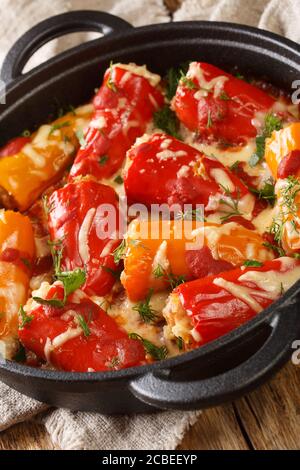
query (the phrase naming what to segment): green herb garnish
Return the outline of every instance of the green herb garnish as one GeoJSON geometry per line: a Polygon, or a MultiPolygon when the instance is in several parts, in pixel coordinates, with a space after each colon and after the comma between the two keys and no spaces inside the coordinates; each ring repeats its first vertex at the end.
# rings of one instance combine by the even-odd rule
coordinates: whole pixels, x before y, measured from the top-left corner
{"type": "Polygon", "coordinates": [[[166,358],[168,354],[168,350],[167,350],[166,346],[163,346],[159,347],[154,344],[136,333],[129,333],[129,338],[141,341],[145,349],[146,353],[148,353],[153,359],[158,360],[162,360],[166,358]]]}
{"type": "Polygon", "coordinates": [[[179,127],[179,121],[175,113],[170,109],[167,104],[158,111],[154,113],[154,125],[168,134],[180,140],[179,127]]]}
{"type": "Polygon", "coordinates": [[[121,363],[120,357],[116,356],[111,359],[111,360],[107,365],[108,368],[111,369],[116,369],[121,363]]]}
{"type": "Polygon", "coordinates": [[[153,294],[153,289],[150,289],[150,290],[144,302],[139,302],[139,303],[133,307],[132,308],[133,310],[138,312],[142,320],[146,323],[154,323],[157,317],[157,313],[150,305],[150,301],[153,294]]]}
{"type": "Polygon", "coordinates": [[[42,197],[43,209],[46,215],[50,215],[49,214],[54,208],[54,200],[49,206],[49,199],[47,195],[45,193],[42,197]]]}
{"type": "Polygon", "coordinates": [[[181,352],[184,348],[184,342],[182,338],[183,337],[178,336],[180,337],[177,337],[176,342],[178,348],[181,352]]]}
{"type": "Polygon", "coordinates": [[[118,184],[122,184],[123,183],[123,179],[121,175],[117,175],[119,176],[115,177],[114,182],[118,184]]]}
{"type": "Polygon", "coordinates": [[[125,239],[123,239],[119,246],[113,251],[114,260],[115,264],[117,264],[125,257],[126,253],[126,243],[125,239]]]}
{"type": "Polygon", "coordinates": [[[240,162],[238,159],[237,161],[233,163],[230,167],[230,170],[234,172],[234,171],[238,170],[240,162]]]}
{"type": "Polygon", "coordinates": [[[263,266],[263,263],[260,262],[256,260],[246,260],[243,265],[246,267],[259,267],[263,266]]]}
{"type": "Polygon", "coordinates": [[[275,202],[276,198],[275,191],[275,185],[273,182],[269,180],[270,181],[265,181],[264,185],[261,189],[257,189],[250,187],[249,186],[249,190],[253,193],[258,196],[259,199],[264,199],[266,200],[273,206],[275,202]]]}
{"type": "Polygon", "coordinates": [[[15,362],[24,363],[26,360],[26,352],[24,347],[21,343],[18,350],[14,356],[13,359],[15,362]]]}
{"type": "Polygon", "coordinates": [[[63,244],[63,238],[52,241],[48,240],[48,245],[50,246],[51,254],[53,259],[53,263],[54,269],[55,274],[61,272],[61,263],[63,252],[63,248],[62,244],[63,244]]]}
{"type": "Polygon", "coordinates": [[[65,303],[67,297],[72,293],[78,289],[85,283],[86,279],[86,272],[82,269],[78,268],[72,271],[58,272],[57,271],[56,276],[57,280],[61,281],[63,283],[64,289],[64,301],[65,303]]]}
{"type": "Polygon", "coordinates": [[[179,68],[171,68],[168,70],[165,78],[166,82],[166,96],[169,101],[171,101],[175,94],[180,80],[182,77],[186,75],[189,65],[188,61],[185,63],[181,64],[179,68]]]}
{"type": "Polygon", "coordinates": [[[112,79],[113,63],[111,60],[110,65],[110,70],[108,79],[106,83],[106,86],[111,90],[116,93],[118,91],[116,86],[112,79]]]}
{"type": "Polygon", "coordinates": [[[21,316],[21,320],[20,327],[22,329],[32,321],[34,317],[27,314],[24,309],[22,305],[21,304],[19,311],[19,315],[21,316]]]}
{"type": "Polygon", "coordinates": [[[121,272],[119,271],[114,270],[110,268],[107,266],[101,265],[101,268],[106,272],[110,274],[117,279],[120,279],[121,272]]]}
{"type": "Polygon", "coordinates": [[[187,87],[187,88],[192,90],[197,88],[197,86],[193,81],[192,79],[187,77],[185,73],[181,70],[180,73],[180,83],[187,87]]]}
{"type": "Polygon", "coordinates": [[[273,131],[279,131],[282,127],[282,120],[273,114],[268,114],[265,118],[264,128],[262,134],[256,137],[256,152],[250,157],[249,164],[252,167],[256,166],[260,162],[261,162],[264,157],[265,151],[265,144],[267,138],[271,137],[273,131]]]}
{"type": "Polygon", "coordinates": [[[286,256],[285,251],[280,247],[276,245],[269,242],[264,242],[262,245],[276,252],[277,252],[280,257],[286,256]]]}
{"type": "Polygon", "coordinates": [[[83,148],[84,149],[86,145],[86,142],[84,137],[84,133],[82,129],[80,129],[76,132],[76,136],[80,144],[81,148],[83,148]]]}
{"type": "Polygon", "coordinates": [[[99,158],[99,164],[102,166],[104,166],[107,162],[109,158],[107,155],[105,155],[99,158]]]}
{"type": "Polygon", "coordinates": [[[80,327],[82,328],[84,335],[85,336],[87,337],[91,335],[90,329],[86,321],[82,315],[78,314],[77,316],[76,314],[76,318],[80,327]]]}
{"type": "Polygon", "coordinates": [[[54,298],[50,299],[44,299],[36,296],[32,298],[38,303],[42,305],[49,306],[56,308],[63,308],[65,304],[66,303],[62,300],[54,298]]]}
{"type": "Polygon", "coordinates": [[[208,110],[207,122],[206,126],[207,128],[211,128],[213,126],[213,122],[211,114],[211,110],[208,110]]]}
{"type": "Polygon", "coordinates": [[[205,220],[203,212],[203,209],[190,209],[183,212],[183,211],[176,213],[175,218],[175,219],[180,220],[194,220],[204,222],[205,220]]]}
{"type": "Polygon", "coordinates": [[[225,199],[221,198],[220,200],[220,204],[222,204],[228,208],[228,211],[223,210],[219,211],[224,214],[224,215],[220,217],[222,223],[226,222],[233,217],[240,216],[244,215],[239,211],[239,209],[240,193],[238,189],[237,193],[237,197],[235,199],[232,195],[230,190],[224,186],[220,185],[224,191],[225,195],[228,199],[225,199]]]}
{"type": "Polygon", "coordinates": [[[49,134],[49,136],[53,134],[56,130],[59,130],[65,127],[69,127],[71,125],[70,121],[65,121],[65,122],[54,124],[51,128],[49,134]]]}
{"type": "Polygon", "coordinates": [[[158,279],[158,278],[162,278],[167,282],[169,283],[170,287],[172,290],[179,286],[181,284],[185,283],[186,281],[186,277],[182,275],[176,276],[174,273],[166,271],[159,263],[153,271],[153,276],[158,279]]]}
{"type": "Polygon", "coordinates": [[[227,94],[228,93],[225,90],[221,91],[221,92],[219,96],[219,100],[220,99],[224,101],[229,101],[233,99],[227,94]]]}

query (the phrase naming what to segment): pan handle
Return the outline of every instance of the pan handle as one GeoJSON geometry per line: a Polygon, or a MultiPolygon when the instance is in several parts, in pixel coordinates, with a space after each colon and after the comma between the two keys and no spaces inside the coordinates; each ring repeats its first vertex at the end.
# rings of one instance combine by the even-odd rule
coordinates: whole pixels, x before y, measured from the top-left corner
{"type": "Polygon", "coordinates": [[[129,23],[122,19],[113,15],[103,12],[87,10],[69,12],[52,17],[41,22],[25,33],[12,47],[4,60],[1,72],[1,79],[7,84],[21,75],[25,65],[32,55],[42,46],[53,39],[69,33],[84,31],[91,31],[100,32],[104,35],[121,32],[133,27],[129,23]]]}
{"type": "Polygon", "coordinates": [[[294,296],[278,307],[269,317],[268,323],[271,327],[270,335],[260,349],[248,359],[236,367],[219,375],[205,379],[188,381],[180,380],[168,380],[168,371],[164,370],[160,372],[148,374],[132,381],[129,387],[133,394],[140,400],[152,406],[162,409],[177,409],[188,410],[217,405],[226,401],[230,401],[250,391],[270,377],[285,363],[288,357],[293,355],[292,345],[295,340],[300,339],[300,322],[297,302],[299,302],[299,287],[294,296]]]}

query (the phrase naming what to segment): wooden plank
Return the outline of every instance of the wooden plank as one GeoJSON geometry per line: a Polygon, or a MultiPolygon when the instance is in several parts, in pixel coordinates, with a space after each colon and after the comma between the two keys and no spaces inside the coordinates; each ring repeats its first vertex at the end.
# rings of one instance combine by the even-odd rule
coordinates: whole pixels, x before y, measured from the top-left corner
{"type": "Polygon", "coordinates": [[[249,447],[243,436],[235,415],[235,411],[232,405],[228,404],[221,407],[205,410],[199,418],[197,422],[187,433],[178,449],[183,450],[248,450],[249,447]]]}
{"type": "Polygon", "coordinates": [[[290,363],[271,381],[246,397],[236,402],[236,406],[237,412],[242,422],[249,439],[255,449],[261,450],[290,449],[300,449],[300,402],[299,398],[300,382],[300,368],[290,363]]]}
{"type": "Polygon", "coordinates": [[[6,431],[0,434],[0,450],[54,450],[54,447],[48,434],[44,426],[43,425],[31,422],[17,424],[6,431]]]}

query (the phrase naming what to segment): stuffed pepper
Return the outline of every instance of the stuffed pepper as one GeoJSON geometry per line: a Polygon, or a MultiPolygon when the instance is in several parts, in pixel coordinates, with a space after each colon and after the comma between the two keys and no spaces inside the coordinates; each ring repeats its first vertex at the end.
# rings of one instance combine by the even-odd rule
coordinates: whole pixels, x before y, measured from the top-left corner
{"type": "Polygon", "coordinates": [[[258,314],[276,300],[300,278],[300,261],[293,258],[285,257],[266,262],[262,265],[255,263],[252,267],[240,268],[180,285],[171,294],[167,305],[163,312],[167,322],[167,333],[170,338],[181,338],[186,348],[194,348],[214,340],[240,326],[258,314]]]}
{"type": "Polygon", "coordinates": [[[144,347],[141,342],[135,339],[131,339],[125,331],[96,304],[79,289],[72,292],[65,298],[64,288],[59,280],[51,286],[47,283],[43,283],[40,289],[32,293],[33,297],[22,309],[20,316],[19,337],[23,345],[40,359],[57,368],[65,371],[90,372],[109,370],[116,370],[146,363],[144,347]]]}
{"type": "Polygon", "coordinates": [[[158,86],[160,76],[149,72],[146,68],[134,65],[112,64],[105,74],[103,83],[94,100],[95,113],[70,173],[71,180],[75,177],[85,175],[92,175],[99,179],[110,177],[121,168],[127,151],[133,144],[137,138],[144,133],[154,114],[164,103],[164,97],[158,86]]]}
{"type": "MultiPolygon", "coordinates": [[[[228,144],[237,144],[244,143],[250,138],[256,137],[261,125],[262,117],[271,111],[276,103],[275,99],[262,90],[239,78],[235,77],[212,65],[201,62],[191,62],[186,76],[181,78],[172,105],[180,121],[190,130],[197,133],[200,140],[218,141],[228,144]]],[[[277,115],[285,114],[281,112],[277,115]]]]}
{"type": "Polygon", "coordinates": [[[259,263],[274,258],[273,252],[264,246],[264,241],[260,235],[234,222],[220,225],[198,221],[181,220],[165,221],[144,221],[134,220],[129,227],[124,248],[124,270],[121,277],[121,281],[130,299],[134,301],[144,299],[151,290],[156,291],[172,288],[178,283],[232,269],[236,266],[240,266],[249,259],[256,259],[259,263]]]}
{"type": "Polygon", "coordinates": [[[35,251],[34,238],[31,223],[27,217],[15,212],[2,210],[0,213],[0,339],[1,353],[6,357],[11,358],[17,345],[18,317],[19,306],[27,301],[30,278],[35,251]]]}
{"type": "Polygon", "coordinates": [[[250,219],[255,205],[255,199],[246,186],[238,177],[214,158],[208,157],[194,148],[168,135],[158,133],[137,143],[127,154],[127,161],[124,173],[124,182],[126,193],[129,203],[139,202],[148,205],[165,203],[170,205],[175,204],[182,206],[186,204],[204,204],[206,213],[219,211],[222,219],[234,216],[243,216],[250,219]]]}
{"type": "Polygon", "coordinates": [[[88,125],[91,114],[92,106],[83,106],[49,124],[41,126],[30,138],[22,139],[16,139],[2,149],[0,163],[0,195],[2,204],[8,208],[17,208],[22,211],[28,209],[42,193],[49,186],[60,179],[63,173],[70,164],[79,146],[78,134],[88,125]]]}
{"type": "Polygon", "coordinates": [[[273,132],[272,136],[266,141],[265,158],[275,180],[280,179],[284,179],[290,176],[300,177],[300,122],[295,122],[280,130],[273,132]]]}
{"type": "Polygon", "coordinates": [[[110,292],[118,276],[118,267],[114,261],[113,251],[119,245],[118,236],[119,219],[118,208],[118,199],[116,193],[111,187],[89,180],[82,180],[75,183],[70,183],[54,192],[50,197],[47,203],[48,218],[52,249],[57,265],[55,269],[69,272],[78,269],[85,270],[86,281],[82,289],[90,295],[104,295],[110,292]]]}

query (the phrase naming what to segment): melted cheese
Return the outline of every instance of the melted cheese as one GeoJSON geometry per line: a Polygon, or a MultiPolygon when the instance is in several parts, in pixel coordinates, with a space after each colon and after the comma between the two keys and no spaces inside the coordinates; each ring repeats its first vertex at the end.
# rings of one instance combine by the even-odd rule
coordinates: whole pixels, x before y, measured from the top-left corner
{"type": "Polygon", "coordinates": [[[182,157],[187,156],[187,152],[182,150],[176,151],[172,151],[167,149],[157,153],[157,155],[156,155],[159,161],[162,161],[170,159],[177,159],[178,157],[182,157]]]}
{"type": "Polygon", "coordinates": [[[46,164],[46,158],[33,148],[32,144],[28,143],[30,144],[27,144],[23,147],[22,152],[24,154],[31,160],[36,167],[40,168],[44,168],[46,164]]]}
{"type": "Polygon", "coordinates": [[[218,248],[218,243],[220,239],[223,235],[230,235],[232,231],[239,226],[235,222],[231,222],[217,227],[204,225],[192,231],[192,236],[197,238],[197,249],[199,249],[201,243],[203,244],[204,238],[206,239],[208,246],[212,253],[213,259],[219,259],[218,248]]]}
{"type": "Polygon", "coordinates": [[[268,207],[262,211],[259,215],[252,220],[252,222],[259,233],[262,234],[268,230],[272,223],[274,215],[274,208],[270,207],[268,207]]]}
{"type": "Polygon", "coordinates": [[[226,188],[227,189],[231,192],[235,191],[235,187],[227,173],[222,169],[215,168],[210,171],[211,176],[215,179],[216,183],[226,188]]]}
{"type": "Polygon", "coordinates": [[[229,79],[225,76],[220,76],[216,77],[209,81],[205,79],[203,71],[197,62],[192,62],[189,67],[187,75],[188,78],[196,79],[200,88],[203,89],[194,94],[195,99],[199,99],[203,96],[207,96],[208,91],[214,89],[213,96],[214,98],[218,97],[222,91],[224,87],[224,83],[229,79]],[[207,95],[203,95],[204,92],[207,95]]]}
{"type": "Polygon", "coordinates": [[[90,127],[100,130],[104,128],[107,124],[106,120],[104,116],[101,116],[97,118],[92,120],[90,123],[90,127]]]}
{"type": "Polygon", "coordinates": [[[78,238],[79,254],[81,258],[83,263],[86,264],[89,260],[90,254],[89,256],[88,235],[96,212],[96,208],[90,208],[87,212],[79,231],[78,238]]]}
{"type": "Polygon", "coordinates": [[[177,171],[177,177],[180,178],[187,178],[189,176],[190,170],[190,166],[184,165],[177,171]]]}
{"type": "Polygon", "coordinates": [[[272,300],[273,301],[279,298],[282,292],[288,290],[300,277],[300,266],[295,266],[295,260],[288,258],[281,258],[282,267],[286,271],[280,272],[271,270],[266,272],[260,271],[249,271],[239,277],[238,281],[243,283],[248,282],[255,284],[256,288],[252,288],[247,286],[233,283],[222,278],[217,278],[212,282],[216,285],[223,288],[250,306],[255,311],[258,313],[262,310],[262,307],[254,297],[254,296],[272,300]],[[262,290],[257,290],[258,288],[262,290]]]}
{"type": "MultiPolygon", "coordinates": [[[[139,313],[135,310],[132,309],[136,304],[132,302],[121,293],[119,297],[115,299],[115,303],[111,304],[107,311],[108,315],[115,319],[119,325],[129,333],[135,332],[158,346],[162,346],[165,342],[163,335],[162,327],[158,324],[148,324],[141,320],[139,313]]],[[[168,295],[166,292],[162,292],[151,295],[150,306],[155,311],[159,318],[161,318],[163,309],[165,306],[168,295]]]]}
{"type": "MultiPolygon", "coordinates": [[[[148,80],[150,84],[154,87],[158,85],[161,80],[161,79],[160,75],[152,73],[153,72],[148,71],[148,70],[146,66],[147,65],[139,66],[133,63],[127,64],[115,63],[117,64],[113,64],[113,67],[117,67],[128,71],[129,72],[133,73],[133,74],[141,76],[148,80]]],[[[130,76],[126,79],[130,78],[130,76]]]]}
{"type": "Polygon", "coordinates": [[[170,267],[170,263],[167,256],[167,242],[168,241],[164,240],[159,247],[155,255],[152,266],[151,276],[153,276],[153,272],[156,268],[161,267],[164,271],[168,271],[170,267]]]}
{"type": "MultiPolygon", "coordinates": [[[[281,295],[282,291],[288,290],[300,277],[300,267],[295,265],[294,261],[289,258],[281,258],[282,265],[288,269],[284,272],[270,271],[266,272],[254,271],[249,271],[238,278],[240,282],[251,282],[255,283],[257,287],[265,291],[270,297],[268,298],[277,299],[281,295]]],[[[256,291],[257,296],[260,292],[256,291]]],[[[261,294],[266,297],[265,293],[261,294]]]]}
{"type": "Polygon", "coordinates": [[[262,310],[261,306],[252,296],[253,293],[256,293],[256,291],[245,286],[239,285],[221,278],[217,278],[212,282],[216,285],[223,288],[229,292],[234,296],[238,298],[248,304],[252,309],[258,313],[262,310]]]}

